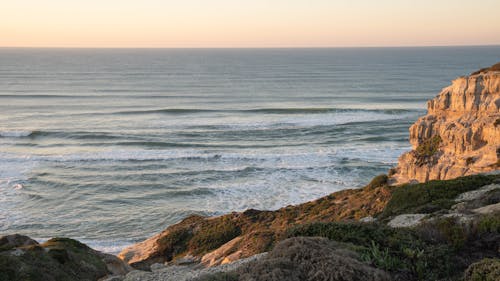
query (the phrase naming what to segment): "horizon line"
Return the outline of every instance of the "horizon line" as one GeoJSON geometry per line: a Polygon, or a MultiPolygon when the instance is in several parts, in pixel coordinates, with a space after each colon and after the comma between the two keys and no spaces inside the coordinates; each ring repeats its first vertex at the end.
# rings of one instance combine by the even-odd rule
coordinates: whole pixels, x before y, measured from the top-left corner
{"type": "Polygon", "coordinates": [[[436,45],[380,45],[358,46],[354,45],[350,46],[273,46],[265,47],[267,46],[249,47],[202,47],[154,47],[129,47],[107,46],[87,46],[83,47],[71,46],[0,46],[0,49],[328,49],[363,48],[435,48],[458,47],[500,47],[500,43],[496,44],[464,44],[436,45]]]}

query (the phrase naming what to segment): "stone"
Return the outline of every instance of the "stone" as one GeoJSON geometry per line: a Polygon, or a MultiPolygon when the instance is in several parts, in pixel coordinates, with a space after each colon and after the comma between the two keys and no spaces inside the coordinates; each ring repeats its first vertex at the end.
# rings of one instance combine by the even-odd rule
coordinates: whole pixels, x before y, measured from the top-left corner
{"type": "Polygon", "coordinates": [[[367,223],[371,223],[376,221],[376,219],[371,216],[366,216],[368,217],[364,217],[359,220],[359,222],[367,223]]]}
{"type": "Polygon", "coordinates": [[[40,244],[26,236],[18,235],[8,235],[0,238],[4,246],[16,246],[15,248],[5,249],[0,249],[0,279],[5,280],[14,281],[31,280],[29,281],[85,280],[98,280],[106,277],[112,273],[107,270],[106,263],[100,258],[102,254],[77,241],[66,238],[53,238],[44,243],[40,244]]]}
{"type": "Polygon", "coordinates": [[[166,266],[164,264],[158,263],[156,263],[150,266],[151,271],[158,271],[165,268],[166,266]]]}
{"type": "Polygon", "coordinates": [[[408,227],[413,227],[419,225],[422,221],[427,215],[425,214],[404,214],[394,217],[388,224],[388,225],[395,228],[408,227]]]}
{"type": "Polygon", "coordinates": [[[101,259],[106,265],[107,270],[113,275],[118,276],[123,276],[127,274],[129,272],[133,270],[131,266],[124,262],[124,261],[113,255],[99,252],[98,255],[101,259]]]}
{"type": "Polygon", "coordinates": [[[212,266],[223,263],[228,263],[238,259],[241,256],[235,257],[229,257],[227,256],[236,254],[233,251],[236,245],[242,241],[242,237],[237,237],[215,250],[207,254],[202,257],[201,262],[204,266],[212,266]]]}
{"type": "Polygon", "coordinates": [[[106,277],[98,280],[101,281],[123,281],[124,277],[124,276],[119,275],[118,276],[114,276],[106,277]]]}
{"type": "Polygon", "coordinates": [[[500,189],[500,184],[491,184],[480,188],[480,189],[467,192],[461,194],[454,200],[457,202],[470,201],[478,199],[485,195],[487,193],[493,190],[500,189]]]}
{"type": "Polygon", "coordinates": [[[499,213],[500,211],[500,203],[495,203],[497,204],[493,204],[489,205],[479,208],[472,210],[474,213],[486,215],[485,214],[499,213]]]}
{"type": "Polygon", "coordinates": [[[8,235],[1,237],[0,238],[0,250],[3,249],[7,249],[26,246],[34,245],[38,245],[38,242],[32,239],[27,236],[16,234],[12,234],[14,235],[8,235]]]}

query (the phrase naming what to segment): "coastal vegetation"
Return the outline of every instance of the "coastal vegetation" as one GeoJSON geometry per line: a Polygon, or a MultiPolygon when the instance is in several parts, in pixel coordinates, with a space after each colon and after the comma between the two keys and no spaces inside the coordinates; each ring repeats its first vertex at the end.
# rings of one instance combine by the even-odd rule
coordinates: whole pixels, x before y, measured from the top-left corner
{"type": "Polygon", "coordinates": [[[436,180],[430,181],[426,183],[414,184],[405,184],[395,189],[389,202],[380,216],[382,218],[407,213],[429,213],[445,209],[449,209],[455,202],[454,200],[459,194],[476,189],[481,186],[499,182],[499,177],[495,175],[477,175],[475,176],[463,177],[451,180],[444,181],[436,180]]]}
{"type": "MultiPolygon", "coordinates": [[[[293,225],[286,230],[285,235],[280,237],[281,242],[296,237],[323,237],[336,243],[334,248],[354,252],[357,260],[388,273],[393,280],[498,280],[499,275],[498,264],[500,241],[500,213],[496,212],[463,218],[459,215],[453,216],[448,215],[452,210],[451,202],[461,194],[492,184],[496,185],[500,184],[500,175],[477,175],[446,181],[433,181],[421,184],[400,186],[395,188],[392,197],[384,209],[378,216],[379,220],[367,223],[349,220],[330,222],[313,222],[293,225]],[[387,219],[402,214],[416,212],[424,211],[429,215],[429,219],[413,227],[407,228],[394,228],[386,224],[387,219]]],[[[469,208],[485,205],[493,205],[500,202],[500,188],[496,187],[469,202],[469,208]]],[[[233,272],[228,275],[220,274],[211,279],[206,276],[202,280],[267,280],[265,279],[244,279],[245,273],[253,270],[250,263],[246,270],[233,272]],[[236,272],[240,274],[240,279],[235,277],[236,272]],[[216,279],[229,277],[233,279],[216,279]]],[[[274,248],[271,253],[277,256],[280,249],[274,248]]],[[[275,267],[284,270],[280,264],[275,267]]],[[[294,264],[289,268],[293,268],[300,265],[294,264]]],[[[287,280],[278,278],[272,280],[287,280]]]]}
{"type": "Polygon", "coordinates": [[[439,146],[442,142],[442,138],[438,135],[436,135],[432,137],[425,140],[420,144],[418,146],[414,151],[414,156],[418,165],[421,166],[426,164],[432,161],[432,157],[438,152],[439,146]]]}

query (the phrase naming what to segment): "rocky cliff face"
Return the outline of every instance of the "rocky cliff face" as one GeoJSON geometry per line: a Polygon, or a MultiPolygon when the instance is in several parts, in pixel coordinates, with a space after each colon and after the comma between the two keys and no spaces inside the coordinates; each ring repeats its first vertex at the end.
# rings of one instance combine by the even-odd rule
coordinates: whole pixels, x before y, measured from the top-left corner
{"type": "Polygon", "coordinates": [[[392,171],[391,180],[396,184],[414,181],[423,182],[436,179],[450,179],[462,176],[500,169],[500,63],[489,68],[483,69],[465,77],[461,77],[453,81],[451,85],[443,89],[439,95],[428,102],[428,114],[418,119],[410,128],[410,140],[413,150],[400,156],[397,168],[392,171]]]}

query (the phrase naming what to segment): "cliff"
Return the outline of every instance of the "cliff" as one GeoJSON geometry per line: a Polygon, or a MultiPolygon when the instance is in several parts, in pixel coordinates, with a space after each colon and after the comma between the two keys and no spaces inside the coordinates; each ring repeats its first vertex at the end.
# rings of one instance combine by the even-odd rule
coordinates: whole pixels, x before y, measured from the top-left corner
{"type": "Polygon", "coordinates": [[[428,113],[416,121],[410,128],[410,140],[413,150],[401,156],[397,167],[391,174],[392,183],[397,184],[413,181],[424,182],[436,179],[450,179],[462,176],[491,171],[500,168],[500,63],[488,68],[482,69],[466,77],[461,77],[453,81],[451,85],[443,89],[439,95],[427,103],[428,113]]]}
{"type": "Polygon", "coordinates": [[[314,221],[323,222],[349,220],[356,220],[379,213],[383,210],[391,195],[390,187],[386,186],[386,175],[375,178],[366,188],[359,189],[343,190],[313,201],[294,206],[285,207],[275,211],[248,210],[240,213],[233,213],[217,217],[205,217],[194,215],[187,218],[176,224],[169,227],[162,232],[148,239],[123,250],[118,256],[134,267],[147,271],[152,264],[170,262],[184,256],[183,262],[200,262],[206,266],[212,266],[222,264],[249,257],[269,250],[275,242],[281,239],[290,225],[307,223],[314,221]]]}

